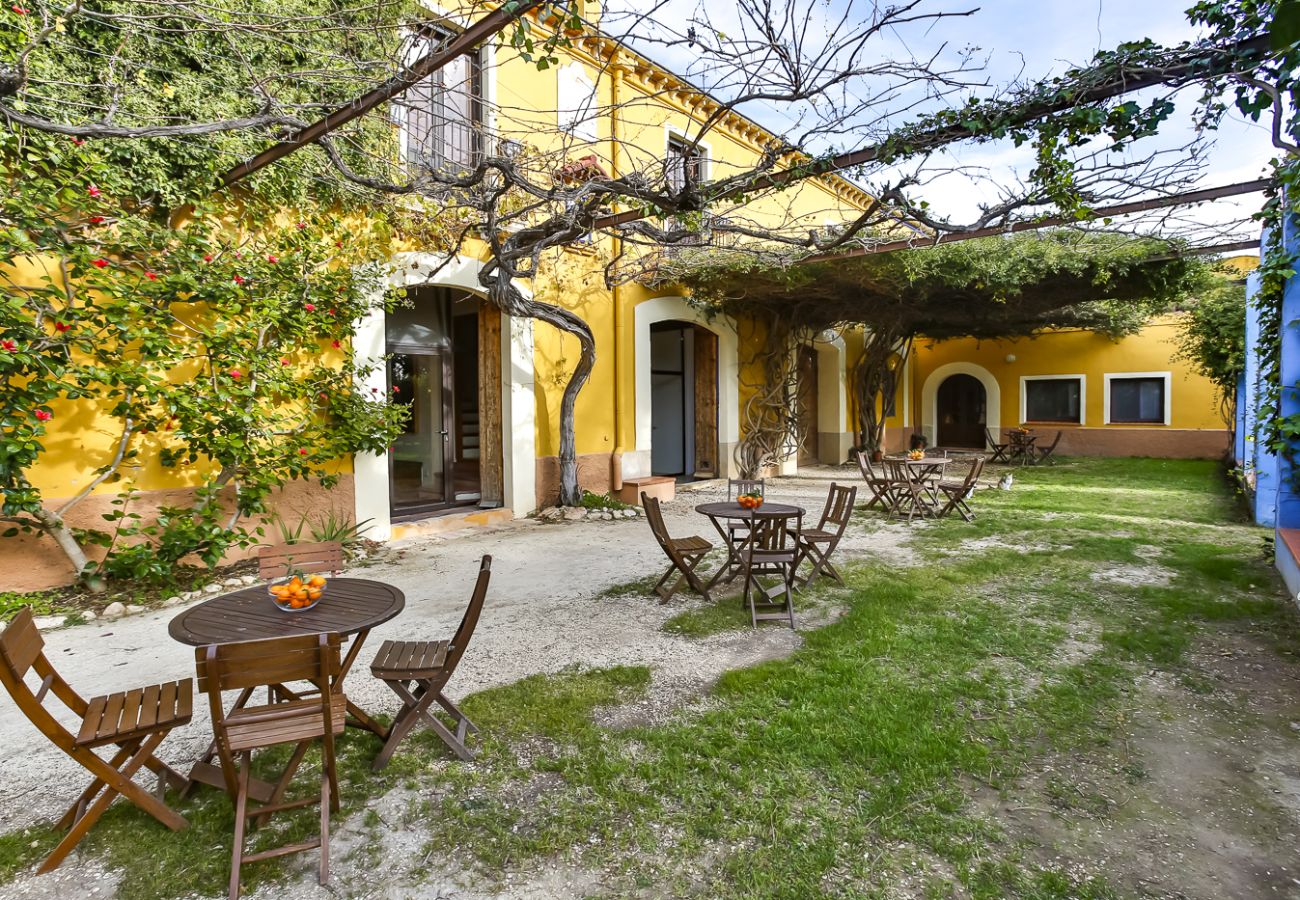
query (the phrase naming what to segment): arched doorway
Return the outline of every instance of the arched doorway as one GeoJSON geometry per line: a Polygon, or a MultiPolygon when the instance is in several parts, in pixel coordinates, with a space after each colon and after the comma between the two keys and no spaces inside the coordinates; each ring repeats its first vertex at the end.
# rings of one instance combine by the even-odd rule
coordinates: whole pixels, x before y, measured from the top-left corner
{"type": "Polygon", "coordinates": [[[985,389],[981,381],[969,374],[952,374],[939,385],[936,397],[937,428],[936,441],[940,447],[983,448],[985,443],[984,430],[986,426],[987,398],[985,389]]]}
{"type": "Polygon", "coordinates": [[[678,321],[662,321],[650,327],[651,423],[651,473],[689,480],[699,477],[714,477],[717,473],[718,431],[718,339],[712,332],[694,323],[678,321]]]}

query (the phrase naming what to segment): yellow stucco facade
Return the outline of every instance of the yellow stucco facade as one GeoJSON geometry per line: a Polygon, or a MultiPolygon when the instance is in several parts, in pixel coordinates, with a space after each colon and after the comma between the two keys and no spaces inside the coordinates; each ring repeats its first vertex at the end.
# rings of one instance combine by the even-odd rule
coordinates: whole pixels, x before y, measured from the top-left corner
{"type": "MultiPolygon", "coordinates": [[[[598,359],[576,406],[576,440],[581,486],[600,493],[648,476],[734,475],[732,452],[742,433],[744,401],[762,379],[756,358],[767,337],[755,322],[705,317],[674,289],[652,289],[637,283],[607,288],[603,268],[623,249],[606,236],[586,245],[548,252],[537,276],[519,287],[533,297],[575,311],[591,327],[598,359]],[[655,456],[666,440],[660,400],[674,376],[680,376],[683,394],[672,432],[684,448],[680,472],[655,456]],[[654,361],[675,340],[683,347],[680,372],[662,372],[654,361]]],[[[1062,451],[1212,456],[1227,442],[1211,385],[1172,360],[1175,321],[1163,320],[1119,342],[1086,332],[1059,332],[1013,341],[918,341],[901,383],[887,435],[894,446],[916,431],[941,444],[939,392],[948,375],[972,373],[985,392],[984,422],[994,431],[1022,422],[1022,380],[1063,374],[1082,378],[1083,415],[1062,451]],[[1159,425],[1106,424],[1108,375],[1167,372],[1171,416],[1159,425]]],[[[718,107],[665,70],[603,38],[587,36],[560,52],[561,62],[544,72],[499,47],[484,56],[484,89],[490,114],[483,127],[494,137],[573,161],[592,154],[610,176],[662,166],[668,142],[712,115],[718,107]],[[564,85],[589,85],[601,114],[588,122],[565,121],[564,85]]],[[[499,366],[500,436],[504,487],[493,505],[520,517],[554,501],[558,485],[559,410],[562,394],[580,354],[576,340],[544,323],[506,317],[500,322],[499,366]]],[[[398,514],[392,501],[394,461],[386,454],[338,461],[341,483],[329,493],[312,484],[292,483],[274,501],[286,519],[310,509],[327,509],[372,522],[368,536],[382,541],[402,532],[413,516],[398,514]]],[[[93,402],[59,403],[45,454],[32,479],[53,504],[82,488],[102,465],[116,436],[93,402]]],[[[809,419],[817,434],[813,455],[825,463],[843,462],[854,438],[846,373],[862,342],[851,334],[819,344],[810,360],[809,419]]],[[[717,214],[815,228],[850,220],[871,198],[843,178],[825,177],[717,214]]],[[[398,235],[389,285],[416,291],[429,287],[482,296],[478,275],[486,248],[470,245],[449,266],[438,251],[398,235]]],[[[0,541],[0,590],[37,588],[67,582],[72,570],[47,538],[24,536],[0,541]]],[[[714,180],[750,168],[774,137],[743,117],[728,112],[704,143],[704,177],[714,180]]],[[[141,463],[124,474],[142,494],[140,512],[180,500],[196,479],[159,466],[151,437],[139,444],[141,463]]],[[[361,325],[352,349],[358,357],[382,361],[389,353],[382,310],[361,325]]],[[[70,524],[96,526],[122,484],[102,484],[70,524]]],[[[382,364],[368,385],[386,392],[391,388],[382,364]]],[[[470,491],[456,509],[478,509],[470,491]]]]}

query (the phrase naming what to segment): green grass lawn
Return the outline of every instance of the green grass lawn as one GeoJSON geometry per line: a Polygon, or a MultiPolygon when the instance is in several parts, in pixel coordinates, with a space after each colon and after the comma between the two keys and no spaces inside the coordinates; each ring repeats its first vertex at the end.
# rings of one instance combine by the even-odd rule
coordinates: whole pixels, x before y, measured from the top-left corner
{"type": "MultiPolygon", "coordinates": [[[[1103,871],[1082,873],[1006,830],[975,798],[1008,789],[1046,757],[1108,754],[1131,722],[1137,678],[1156,669],[1184,676],[1185,655],[1199,638],[1221,627],[1249,627],[1286,651],[1298,647],[1295,616],[1261,550],[1261,532],[1245,524],[1218,466],[1201,461],[1067,460],[1060,466],[1019,471],[1014,490],[980,492],[975,523],[948,520],[913,531],[918,564],[900,569],[863,560],[846,566],[845,615],[812,633],[793,657],[725,674],[708,702],[678,714],[668,724],[612,730],[594,724],[592,711],[639,697],[651,679],[647,668],[572,671],[483,692],[467,699],[466,712],[484,728],[479,763],[453,765],[428,734],[416,734],[382,777],[372,780],[365,765],[374,739],[347,736],[344,795],[357,811],[365,798],[403,787],[400,822],[426,828],[434,858],[452,856],[487,882],[552,861],[597,871],[611,894],[720,897],[1110,897],[1124,894],[1103,871]]],[[[124,869],[123,897],[173,897],[221,893],[229,842],[228,803],[209,791],[189,833],[172,837],[128,807],[117,805],[86,845],[124,869]],[[142,841],[159,851],[141,858],[142,841]]],[[[28,864],[49,841],[45,832],[0,838],[0,876],[28,864]]],[[[686,636],[749,626],[725,610],[682,617],[675,630],[686,636]]],[[[1088,804],[1066,775],[1052,783],[1061,804],[1088,804]]],[[[249,866],[250,882],[285,877],[276,866],[249,866]]],[[[865,513],[852,528],[879,518],[865,513]]]]}

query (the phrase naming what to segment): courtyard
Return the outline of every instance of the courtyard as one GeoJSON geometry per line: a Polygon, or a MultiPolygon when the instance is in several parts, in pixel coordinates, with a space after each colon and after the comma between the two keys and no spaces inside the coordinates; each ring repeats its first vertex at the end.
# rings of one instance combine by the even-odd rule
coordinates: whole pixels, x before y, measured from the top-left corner
{"type": "MultiPolygon", "coordinates": [[[[665,605],[649,592],[663,559],[643,519],[511,524],[492,531],[389,545],[362,570],[405,591],[407,611],[375,636],[436,637],[455,628],[481,554],[494,555],[494,576],[481,623],[448,692],[482,728],[474,763],[458,762],[428,731],[416,731],[379,775],[369,770],[379,739],[350,729],[339,741],[343,812],[334,822],[332,888],[316,886],[310,855],[248,868],[244,879],[250,897],[942,897],[1300,897],[1295,845],[1300,831],[1300,627],[1271,562],[1266,532],[1247,525],[1219,465],[1202,461],[1067,458],[1058,465],[1018,470],[1011,490],[992,488],[1002,470],[987,470],[972,524],[952,518],[910,526],[859,510],[838,553],[848,586],[817,586],[798,597],[795,632],[769,624],[753,631],[734,593],[709,604],[684,593],[665,605]]],[[[44,877],[29,872],[56,840],[48,817],[77,794],[81,773],[7,705],[0,709],[0,897],[218,897],[227,878],[232,806],[221,792],[205,789],[179,806],[192,827],[174,835],[128,804],[116,803],[65,867],[44,877]]],[[[70,682],[102,689],[192,674],[194,651],[167,639],[171,608],[47,632],[48,652],[70,682]]],[[[768,496],[819,509],[830,482],[858,480],[850,467],[820,467],[768,482],[768,496]]],[[[693,506],[725,495],[725,484],[702,482],[663,507],[672,534],[709,533],[693,506]]],[[[200,716],[164,744],[162,757],[178,764],[199,754],[211,736],[200,716]]],[[[348,681],[349,698],[379,714],[397,708],[382,684],[359,672],[348,681]]],[[[264,830],[279,843],[314,827],[311,811],[264,830]]]]}

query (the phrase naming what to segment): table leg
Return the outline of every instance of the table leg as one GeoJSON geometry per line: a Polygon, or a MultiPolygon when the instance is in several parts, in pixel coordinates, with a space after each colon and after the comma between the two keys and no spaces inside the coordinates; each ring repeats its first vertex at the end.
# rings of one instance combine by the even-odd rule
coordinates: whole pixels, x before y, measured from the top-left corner
{"type": "MultiPolygon", "coordinates": [[[[388,728],[376,721],[349,699],[347,701],[348,725],[365,729],[385,740],[388,735],[388,728]]],[[[343,682],[355,661],[369,633],[368,629],[356,633],[353,637],[348,652],[343,659],[339,671],[333,683],[334,688],[344,693],[343,682]]]]}

